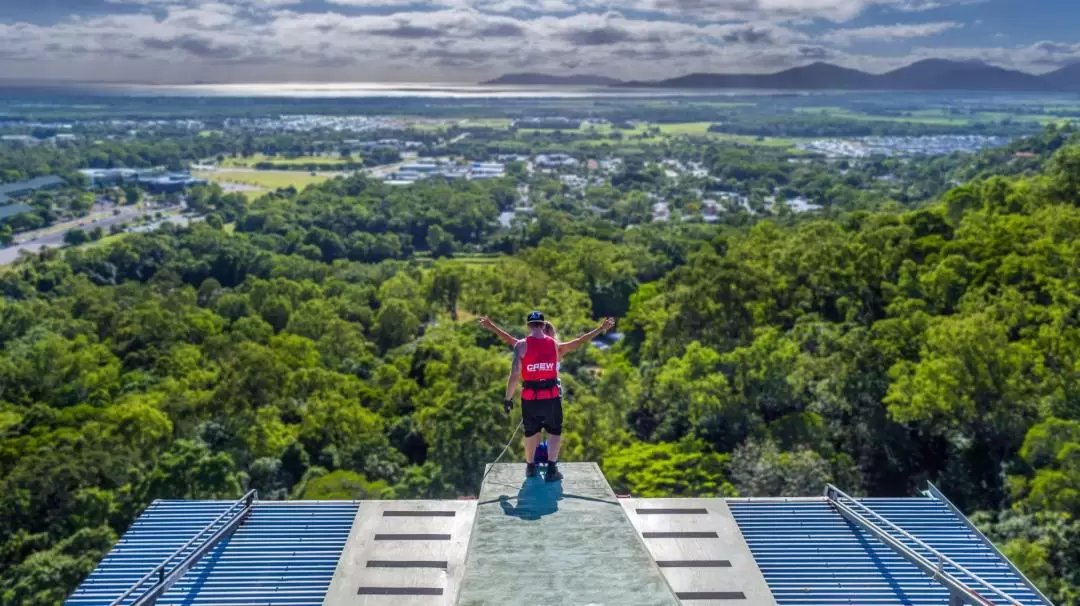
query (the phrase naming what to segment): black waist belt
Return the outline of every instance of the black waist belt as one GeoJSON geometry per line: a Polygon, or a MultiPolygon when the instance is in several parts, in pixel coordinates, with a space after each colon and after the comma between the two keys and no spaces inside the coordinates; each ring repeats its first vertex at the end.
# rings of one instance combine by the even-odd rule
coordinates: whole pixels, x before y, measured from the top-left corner
{"type": "Polygon", "coordinates": [[[524,387],[528,389],[538,390],[549,389],[559,386],[560,384],[558,379],[545,379],[547,380],[532,381],[524,380],[524,387]]]}

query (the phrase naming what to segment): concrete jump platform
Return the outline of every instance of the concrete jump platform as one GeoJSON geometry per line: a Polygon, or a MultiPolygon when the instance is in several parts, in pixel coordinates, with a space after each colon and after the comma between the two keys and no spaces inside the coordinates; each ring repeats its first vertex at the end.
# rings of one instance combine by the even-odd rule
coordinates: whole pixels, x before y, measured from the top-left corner
{"type": "Polygon", "coordinates": [[[425,501],[365,501],[361,503],[328,591],[323,602],[323,606],[453,606],[457,598],[476,511],[476,501],[425,501]]]}
{"type": "Polygon", "coordinates": [[[559,463],[565,479],[550,484],[540,477],[525,479],[524,464],[496,464],[486,477],[481,490],[466,571],[458,601],[461,606],[678,606],[678,602],[595,463],[559,463]]]}
{"type": "Polygon", "coordinates": [[[663,499],[621,499],[620,503],[628,518],[642,537],[651,555],[681,602],[688,606],[775,606],[776,602],[724,499],[692,498],[667,498],[663,499]]]}

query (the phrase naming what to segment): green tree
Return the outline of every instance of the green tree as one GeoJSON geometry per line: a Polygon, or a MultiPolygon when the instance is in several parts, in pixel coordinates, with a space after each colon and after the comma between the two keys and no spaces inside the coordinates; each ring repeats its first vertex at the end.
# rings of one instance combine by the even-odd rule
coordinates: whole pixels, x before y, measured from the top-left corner
{"type": "Polygon", "coordinates": [[[63,239],[65,243],[70,246],[75,246],[83,244],[91,240],[90,235],[85,231],[79,228],[74,228],[69,230],[64,234],[63,239]]]}
{"type": "Polygon", "coordinates": [[[606,477],[617,492],[627,492],[639,498],[674,496],[685,497],[711,497],[738,496],[727,476],[729,456],[707,452],[704,442],[684,441],[678,443],[636,444],[628,447],[614,449],[605,455],[602,468],[606,477]]]}
{"type": "Polygon", "coordinates": [[[385,351],[404,344],[413,339],[416,335],[420,325],[420,321],[412,312],[406,303],[398,299],[391,299],[385,303],[376,316],[373,328],[373,334],[381,349],[385,351]]]}
{"type": "Polygon", "coordinates": [[[363,475],[345,470],[330,472],[322,471],[322,475],[316,474],[313,469],[310,476],[306,478],[302,485],[302,489],[295,497],[306,500],[351,500],[394,499],[394,491],[383,481],[370,482],[363,475]]]}
{"type": "Polygon", "coordinates": [[[454,239],[452,235],[438,225],[432,225],[428,230],[426,241],[428,247],[434,257],[448,257],[453,256],[456,247],[454,239]]]}
{"type": "Polygon", "coordinates": [[[133,205],[139,202],[141,197],[141,192],[137,186],[129,183],[123,186],[124,200],[127,205],[133,205]]]}

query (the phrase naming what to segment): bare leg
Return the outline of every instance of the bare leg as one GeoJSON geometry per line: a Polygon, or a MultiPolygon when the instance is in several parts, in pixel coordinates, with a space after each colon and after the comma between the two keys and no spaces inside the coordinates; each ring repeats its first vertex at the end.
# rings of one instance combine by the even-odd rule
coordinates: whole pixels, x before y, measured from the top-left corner
{"type": "Polygon", "coordinates": [[[548,450],[548,455],[549,461],[556,461],[557,463],[561,444],[561,435],[554,435],[549,433],[547,436],[548,450]]]}
{"type": "Polygon", "coordinates": [[[540,442],[541,438],[540,432],[538,432],[530,437],[525,437],[524,442],[525,454],[527,463],[534,463],[535,452],[540,442]]]}

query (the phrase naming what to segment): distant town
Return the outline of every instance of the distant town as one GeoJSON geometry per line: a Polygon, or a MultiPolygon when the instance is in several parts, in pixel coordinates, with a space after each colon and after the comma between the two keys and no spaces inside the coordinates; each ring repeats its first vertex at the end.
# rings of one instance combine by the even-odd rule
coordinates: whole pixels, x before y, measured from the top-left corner
{"type": "MultiPolygon", "coordinates": [[[[138,117],[149,109],[116,112],[111,108],[50,119],[8,117],[0,121],[0,150],[13,158],[43,158],[0,174],[0,245],[5,245],[0,262],[11,262],[20,253],[142,230],[166,220],[181,223],[202,218],[204,211],[188,203],[191,192],[208,187],[254,201],[277,192],[297,192],[328,180],[360,175],[397,189],[441,181],[504,184],[514,192],[513,201],[489,218],[505,229],[536,216],[536,209],[557,199],[587,215],[612,220],[629,203],[635,211],[621,222],[738,221],[737,216],[768,217],[812,213],[839,206],[849,208],[891,200],[906,204],[926,200],[960,181],[959,176],[924,169],[924,159],[946,157],[948,166],[962,167],[964,156],[1003,147],[1067,111],[1059,105],[1035,105],[1025,99],[1013,115],[997,99],[964,108],[946,99],[936,106],[896,96],[892,109],[879,99],[771,97],[692,101],[614,101],[602,109],[590,103],[531,101],[501,106],[501,113],[458,109],[454,102],[400,101],[401,114],[381,112],[335,112],[301,102],[267,105],[278,111],[234,111],[230,106],[192,111],[179,100],[159,117],[138,117]],[[50,163],[64,170],[47,172],[50,163]]],[[[1019,150],[1010,158],[1020,163],[1030,152],[1019,150]]]]}

